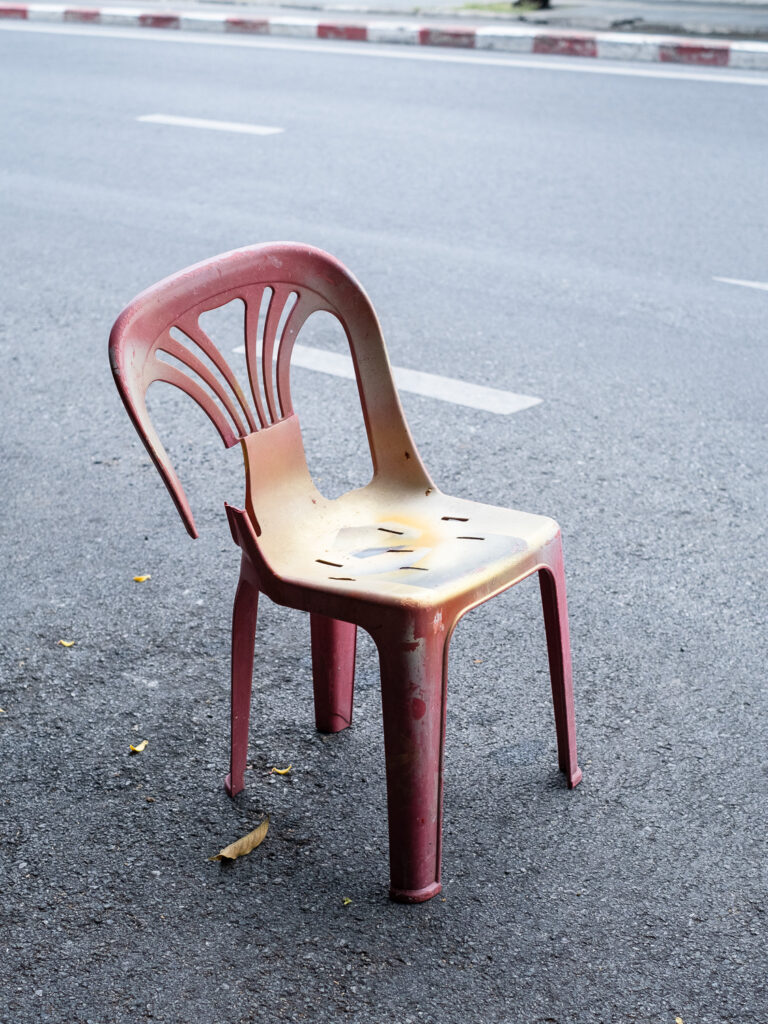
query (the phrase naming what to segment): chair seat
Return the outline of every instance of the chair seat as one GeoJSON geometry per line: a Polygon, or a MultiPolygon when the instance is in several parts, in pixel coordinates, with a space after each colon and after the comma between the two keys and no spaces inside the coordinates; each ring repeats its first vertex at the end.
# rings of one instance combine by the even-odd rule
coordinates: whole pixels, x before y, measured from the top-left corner
{"type": "Polygon", "coordinates": [[[434,489],[428,494],[399,494],[396,501],[379,494],[375,484],[334,501],[316,500],[314,515],[302,517],[302,531],[291,530],[289,520],[262,540],[262,549],[272,571],[287,584],[328,591],[385,604],[407,601],[410,605],[435,606],[463,597],[469,607],[480,595],[489,596],[531,572],[538,563],[537,554],[559,534],[554,519],[449,497],[434,489]]]}
{"type": "Polygon", "coordinates": [[[328,596],[367,603],[424,607],[456,606],[459,613],[519,580],[537,567],[541,550],[560,534],[554,519],[446,496],[431,483],[426,488],[422,479],[395,479],[377,476],[367,485],[331,501],[317,490],[308,470],[298,418],[294,415],[242,439],[247,475],[248,513],[258,539],[258,549],[273,577],[294,590],[321,591],[328,596]]]}

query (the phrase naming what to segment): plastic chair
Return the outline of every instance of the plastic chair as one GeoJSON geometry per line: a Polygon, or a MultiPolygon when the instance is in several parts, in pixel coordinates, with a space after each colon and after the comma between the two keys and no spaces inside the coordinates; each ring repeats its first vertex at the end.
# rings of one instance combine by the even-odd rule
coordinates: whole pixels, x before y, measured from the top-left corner
{"type": "Polygon", "coordinates": [[[380,658],[390,843],[391,898],[406,902],[423,902],[440,892],[442,785],[448,642],[463,613],[538,571],[543,604],[560,767],[570,788],[582,779],[577,762],[566,598],[560,532],[554,520],[450,497],[439,491],[419,458],[400,406],[376,313],[356,279],[332,256],[304,245],[277,243],[234,250],[177,273],[143,292],[121,313],[110,335],[110,360],[120,395],[191,536],[198,536],[187,499],[149,418],[144,398],[151,382],[164,381],[181,389],[207,412],[228,448],[241,442],[246,472],[246,509],[225,505],[233,537],[243,552],[234,606],[231,671],[231,763],[225,786],[232,796],[244,788],[258,595],[261,591],[277,603],[310,612],[316,726],[333,733],[351,725],[356,632],[359,625],[373,636],[380,658]],[[374,470],[370,484],[330,501],[313,484],[305,459],[299,423],[291,405],[289,373],[292,347],[306,318],[320,309],[337,316],[349,341],[374,470]],[[252,408],[230,368],[197,321],[200,315],[235,299],[245,303],[245,352],[253,404],[252,408]],[[262,337],[258,338],[258,317],[266,288],[272,291],[262,337]],[[173,327],[189,340],[184,345],[170,334],[173,327]],[[173,366],[160,353],[179,360],[173,366]]]}

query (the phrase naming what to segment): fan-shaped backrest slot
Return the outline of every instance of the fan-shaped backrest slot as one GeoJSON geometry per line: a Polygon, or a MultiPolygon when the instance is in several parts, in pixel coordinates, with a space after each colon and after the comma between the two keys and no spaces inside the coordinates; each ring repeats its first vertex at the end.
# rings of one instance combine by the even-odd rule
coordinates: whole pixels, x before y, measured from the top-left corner
{"type": "MultiPolygon", "coordinates": [[[[193,308],[193,316],[199,327],[213,342],[218,349],[226,355],[243,342],[243,327],[245,311],[245,298],[239,293],[234,297],[225,296],[225,301],[221,301],[213,295],[209,296],[209,302],[205,302],[206,296],[200,295],[201,303],[193,308]]],[[[188,321],[188,314],[176,318],[186,328],[188,321]]]]}
{"type": "Polygon", "coordinates": [[[250,429],[257,429],[257,424],[242,386],[222,352],[222,347],[228,355],[236,346],[233,342],[242,343],[245,313],[245,302],[241,299],[234,299],[220,307],[197,314],[193,312],[178,319],[177,325],[170,329],[171,336],[183,344],[194,343],[194,354],[198,355],[225,387],[225,391],[234,397],[250,429]]]}
{"type": "MultiPolygon", "coordinates": [[[[198,346],[191,337],[177,327],[172,327],[158,343],[155,353],[156,358],[175,366],[183,372],[192,372],[205,383],[208,390],[231,418],[238,436],[243,436],[251,431],[252,416],[246,405],[243,405],[244,396],[234,376],[219,355],[217,362],[212,365],[204,349],[198,346]],[[224,368],[224,375],[219,369],[220,362],[224,368]]],[[[198,332],[202,339],[202,332],[198,332]]]]}
{"type": "Polygon", "coordinates": [[[289,316],[298,301],[299,296],[297,291],[292,290],[288,295],[282,310],[278,324],[277,331],[277,337],[282,341],[289,316]]]}
{"type": "Polygon", "coordinates": [[[273,293],[272,287],[263,286],[248,290],[245,300],[246,306],[244,329],[246,361],[249,381],[260,425],[265,428],[270,422],[267,413],[267,407],[260,370],[261,364],[260,359],[263,349],[264,328],[273,293]]]}
{"type": "Polygon", "coordinates": [[[180,363],[183,370],[179,368],[179,361],[167,354],[158,352],[155,362],[155,369],[149,387],[156,382],[168,383],[180,389],[197,403],[214,423],[225,445],[230,447],[237,443],[240,435],[234,432],[231,424],[209,391],[189,374],[185,363],[180,363]]]}
{"type": "Polygon", "coordinates": [[[292,315],[299,305],[299,293],[293,289],[288,295],[279,318],[276,334],[278,348],[273,362],[274,386],[279,415],[284,416],[289,415],[292,410],[290,399],[289,391],[285,408],[282,400],[285,396],[281,395],[279,367],[286,359],[289,365],[296,332],[290,333],[289,324],[297,319],[292,315]]]}
{"type": "Polygon", "coordinates": [[[277,407],[275,384],[276,380],[276,360],[279,356],[279,350],[283,327],[298,298],[298,294],[288,286],[276,284],[273,290],[266,317],[262,342],[262,381],[267,407],[273,423],[282,417],[277,407]]]}
{"type": "Polygon", "coordinates": [[[308,289],[295,292],[297,299],[285,318],[285,322],[282,328],[280,346],[276,363],[276,379],[279,405],[283,416],[287,417],[294,412],[290,388],[290,368],[295,342],[309,320],[317,320],[316,314],[325,314],[331,317],[336,326],[340,327],[338,319],[328,312],[322,298],[308,289]]]}

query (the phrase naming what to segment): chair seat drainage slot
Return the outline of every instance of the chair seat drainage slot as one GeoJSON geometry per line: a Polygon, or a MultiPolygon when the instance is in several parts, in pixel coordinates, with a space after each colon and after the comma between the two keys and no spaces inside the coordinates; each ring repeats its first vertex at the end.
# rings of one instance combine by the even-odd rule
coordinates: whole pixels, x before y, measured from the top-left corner
{"type": "Polygon", "coordinates": [[[322,559],[316,559],[315,561],[320,564],[326,565],[334,567],[343,567],[343,563],[337,563],[330,561],[322,559]]]}

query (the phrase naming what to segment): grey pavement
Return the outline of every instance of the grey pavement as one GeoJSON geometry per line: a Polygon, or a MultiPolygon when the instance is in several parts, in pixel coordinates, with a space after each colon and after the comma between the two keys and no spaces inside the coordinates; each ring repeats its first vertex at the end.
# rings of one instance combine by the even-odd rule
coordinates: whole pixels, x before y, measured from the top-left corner
{"type": "MultiPolygon", "coordinates": [[[[460,55],[270,40],[18,25],[0,27],[0,272],[0,560],[0,1021],[4,1024],[238,1024],[288,1021],[386,1024],[761,1024],[768,1020],[766,978],[768,717],[765,597],[768,580],[765,330],[768,292],[713,280],[768,281],[763,212],[768,206],[766,77],[621,66],[584,74],[584,60],[459,64],[460,55]],[[238,562],[221,503],[242,501],[241,466],[190,402],[159,386],[150,407],[188,490],[202,538],[191,542],[119,403],[107,364],[106,339],[116,313],[143,287],[195,261],[237,246],[281,237],[329,249],[361,279],[380,314],[393,363],[538,396],[542,404],[505,418],[405,393],[403,402],[421,454],[444,491],[557,517],[565,538],[583,784],[568,793],[558,771],[538,588],[532,580],[465,617],[451,647],[447,734],[443,897],[416,908],[388,903],[385,793],[376,658],[362,636],[354,725],[330,739],[314,732],[307,618],[263,602],[259,619],[247,791],[233,802],[226,795],[229,617],[238,562]],[[154,112],[281,126],[284,134],[261,137],[180,129],[136,120],[154,112]],[[254,826],[271,813],[267,842],[235,865],[209,863],[210,856],[254,826]],[[138,737],[150,740],[142,755],[128,753],[138,737]]],[[[315,478],[329,495],[365,481],[371,469],[352,382],[297,369],[294,391],[315,478]]],[[[340,350],[345,341],[322,325],[307,343],[340,350]]],[[[241,341],[223,322],[216,338],[228,352],[241,341]]]]}

